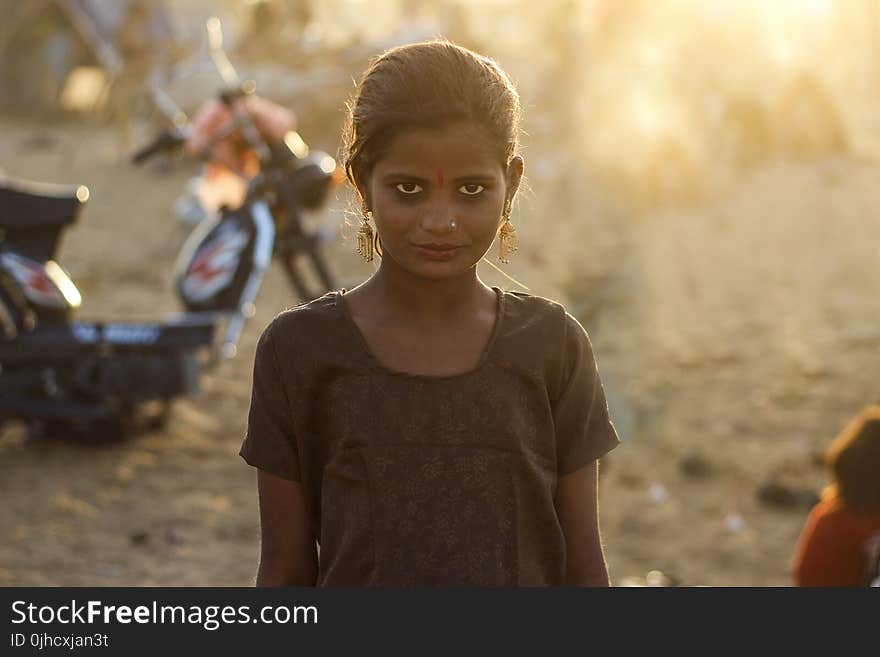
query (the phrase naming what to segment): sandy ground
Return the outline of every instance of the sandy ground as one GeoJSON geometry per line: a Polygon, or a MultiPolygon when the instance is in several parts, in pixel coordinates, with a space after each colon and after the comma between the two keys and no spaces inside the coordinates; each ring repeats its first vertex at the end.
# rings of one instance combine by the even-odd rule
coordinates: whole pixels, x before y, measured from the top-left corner
{"type": "MultiPolygon", "coordinates": [[[[825,482],[820,453],[843,423],[864,404],[879,400],[875,373],[880,370],[880,298],[876,293],[880,262],[880,197],[872,164],[848,159],[827,159],[810,163],[770,163],[733,182],[715,199],[697,208],[632,216],[586,191],[574,191],[583,203],[560,202],[564,192],[537,166],[518,218],[523,247],[508,271],[534,293],[562,300],[589,328],[623,444],[603,461],[601,486],[602,526],[610,572],[615,584],[635,583],[656,568],[683,585],[788,585],[793,546],[809,508],[809,495],[825,482]],[[772,505],[758,494],[768,482],[785,487],[772,505]]],[[[249,585],[253,580],[258,552],[258,522],[254,472],[237,457],[249,400],[252,360],[257,337],[276,312],[297,302],[278,270],[271,271],[261,292],[255,318],[245,327],[238,356],[205,377],[201,395],[177,402],[167,429],[99,449],[59,440],[31,440],[15,425],[0,435],[0,585],[249,585]]],[[[90,186],[91,198],[81,223],[66,234],[59,258],[84,293],[82,317],[159,317],[177,310],[170,272],[183,234],[170,210],[192,167],[134,169],[125,163],[111,131],[94,125],[40,122],[0,117],[0,164],[10,175],[90,186]]],[[[350,286],[371,271],[355,257],[353,241],[341,239],[328,250],[341,282],[350,286]]],[[[316,219],[339,232],[342,201],[316,219]]],[[[490,268],[485,268],[485,282],[516,287],[490,268]]],[[[313,144],[334,151],[334,135],[313,144]]]]}

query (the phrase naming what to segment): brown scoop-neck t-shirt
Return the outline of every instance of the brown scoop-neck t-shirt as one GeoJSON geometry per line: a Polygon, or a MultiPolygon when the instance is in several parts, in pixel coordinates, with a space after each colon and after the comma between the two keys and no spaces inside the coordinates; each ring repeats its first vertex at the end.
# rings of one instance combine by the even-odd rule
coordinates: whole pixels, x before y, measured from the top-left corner
{"type": "Polygon", "coordinates": [[[389,370],[372,355],[339,290],[278,314],[262,334],[256,352],[248,427],[240,453],[249,464],[286,479],[302,483],[320,548],[318,586],[556,586],[565,583],[565,543],[554,505],[558,476],[575,471],[618,445],[587,332],[559,303],[529,294],[495,289],[499,304],[494,327],[476,368],[453,376],[417,375],[389,370]]]}

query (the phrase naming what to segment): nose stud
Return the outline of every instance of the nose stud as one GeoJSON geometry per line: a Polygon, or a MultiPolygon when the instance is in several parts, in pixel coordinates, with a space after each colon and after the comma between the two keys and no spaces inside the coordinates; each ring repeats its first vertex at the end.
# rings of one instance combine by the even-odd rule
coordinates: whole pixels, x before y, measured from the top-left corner
{"type": "Polygon", "coordinates": [[[450,221],[449,226],[450,230],[455,230],[457,226],[457,224],[455,220],[451,220],[453,221],[450,221]]]}

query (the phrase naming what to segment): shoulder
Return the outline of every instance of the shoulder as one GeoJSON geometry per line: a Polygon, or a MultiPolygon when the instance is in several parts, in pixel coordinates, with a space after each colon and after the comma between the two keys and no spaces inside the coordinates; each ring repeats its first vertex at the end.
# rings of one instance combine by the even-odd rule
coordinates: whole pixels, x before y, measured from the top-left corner
{"type": "Polygon", "coordinates": [[[298,369],[304,369],[310,363],[319,363],[325,361],[334,354],[343,354],[351,341],[341,317],[337,303],[337,292],[331,292],[309,302],[303,303],[278,313],[263,330],[258,342],[256,355],[258,360],[264,360],[270,356],[283,367],[296,361],[298,369]]]}
{"type": "Polygon", "coordinates": [[[552,299],[522,292],[504,291],[505,317],[511,328],[521,330],[525,328],[544,333],[559,333],[565,329],[567,312],[561,303],[552,299]]]}
{"type": "Polygon", "coordinates": [[[269,336],[275,344],[312,337],[317,332],[321,333],[338,324],[337,292],[329,292],[324,295],[311,301],[291,307],[277,314],[270,322],[264,330],[264,336],[269,336]]]}
{"type": "Polygon", "coordinates": [[[838,496],[829,496],[817,503],[812,509],[809,516],[809,522],[817,527],[821,527],[827,530],[834,529],[839,531],[854,524],[856,516],[843,502],[838,496]]]}
{"type": "Polygon", "coordinates": [[[548,381],[556,381],[567,376],[575,364],[592,360],[592,350],[587,332],[577,319],[567,311],[563,304],[556,300],[526,293],[504,291],[504,311],[503,350],[509,359],[519,362],[528,361],[531,368],[543,370],[548,381]]]}
{"type": "Polygon", "coordinates": [[[356,345],[337,304],[337,292],[330,292],[312,301],[295,306],[278,313],[265,328],[258,342],[255,355],[255,368],[272,368],[279,372],[289,385],[308,385],[328,367],[349,366],[358,362],[356,345]]]}
{"type": "Polygon", "coordinates": [[[559,301],[541,296],[518,292],[505,291],[505,314],[513,330],[528,329],[528,333],[538,336],[546,342],[551,351],[563,354],[572,350],[581,351],[590,349],[590,342],[586,329],[559,301]]]}
{"type": "Polygon", "coordinates": [[[510,306],[530,310],[537,313],[557,313],[564,310],[563,306],[560,302],[550,298],[519,291],[504,290],[503,292],[506,303],[510,306]]]}
{"type": "Polygon", "coordinates": [[[829,496],[822,499],[811,508],[810,515],[815,519],[840,517],[845,513],[844,508],[840,500],[835,496],[829,496]]]}
{"type": "Polygon", "coordinates": [[[857,533],[871,532],[880,530],[880,512],[856,509],[849,506],[838,496],[828,496],[815,505],[811,513],[811,517],[815,522],[841,529],[850,529],[857,533]]]}

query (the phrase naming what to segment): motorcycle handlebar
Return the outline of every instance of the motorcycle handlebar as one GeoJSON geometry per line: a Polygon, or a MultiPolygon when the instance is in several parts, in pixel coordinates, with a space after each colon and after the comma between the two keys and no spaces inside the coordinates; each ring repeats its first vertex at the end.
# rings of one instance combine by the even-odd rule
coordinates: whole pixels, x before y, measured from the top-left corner
{"type": "Polygon", "coordinates": [[[268,145],[258,129],[253,119],[247,111],[236,104],[235,101],[241,98],[245,98],[255,93],[256,85],[252,80],[247,80],[234,87],[222,90],[218,95],[219,99],[233,113],[233,126],[238,130],[250,146],[257,154],[261,163],[266,163],[270,155],[268,145]]]}
{"type": "Polygon", "coordinates": [[[236,99],[248,96],[254,94],[256,86],[252,80],[248,80],[237,86],[222,89],[218,93],[219,100],[224,103],[227,107],[231,107],[233,103],[236,99]]]}
{"type": "Polygon", "coordinates": [[[141,164],[158,153],[171,151],[183,145],[186,140],[185,135],[179,131],[175,130],[164,130],[151,142],[147,145],[133,154],[131,160],[133,164],[141,164]]]}

